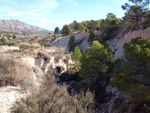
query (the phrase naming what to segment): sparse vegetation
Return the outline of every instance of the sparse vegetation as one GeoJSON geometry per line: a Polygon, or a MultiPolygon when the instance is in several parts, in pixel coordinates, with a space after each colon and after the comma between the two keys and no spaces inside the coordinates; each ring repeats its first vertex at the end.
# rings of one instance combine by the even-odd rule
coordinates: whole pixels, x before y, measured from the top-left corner
{"type": "Polygon", "coordinates": [[[35,93],[25,99],[23,99],[20,101],[19,101],[14,105],[13,110],[12,112],[15,113],[32,112],[41,113],[41,112],[48,113],[54,113],[52,112],[59,113],[68,113],[66,112],[73,113],[77,113],[75,112],[84,113],[89,113],[93,112],[93,106],[94,102],[93,99],[94,97],[92,93],[88,92],[87,92],[85,97],[82,93],[73,97],[69,95],[66,88],[65,87],[56,85],[54,81],[54,76],[52,75],[47,75],[43,84],[43,89],[37,93],[35,93]]]}
{"type": "Polygon", "coordinates": [[[23,99],[19,102],[17,102],[17,105],[15,105],[13,113],[33,112],[40,113],[42,112],[47,113],[68,113],[66,112],[73,113],[77,113],[75,112],[84,113],[91,113],[92,111],[93,100],[93,96],[92,94],[88,92],[85,97],[81,94],[75,97],[71,97],[66,90],[67,89],[57,86],[53,86],[53,88],[52,88],[47,91],[42,91],[36,94],[34,94],[30,96],[25,99],[23,99]]]}

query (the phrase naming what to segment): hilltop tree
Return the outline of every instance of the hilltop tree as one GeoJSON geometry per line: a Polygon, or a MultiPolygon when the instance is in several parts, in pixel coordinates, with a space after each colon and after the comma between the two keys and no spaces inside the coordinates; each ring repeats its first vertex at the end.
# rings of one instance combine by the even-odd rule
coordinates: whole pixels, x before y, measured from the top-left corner
{"type": "Polygon", "coordinates": [[[101,21],[100,20],[96,21],[92,20],[90,21],[83,21],[82,23],[85,27],[86,29],[91,31],[91,30],[95,31],[93,30],[99,30],[100,28],[100,23],[101,21]]]}
{"type": "Polygon", "coordinates": [[[101,78],[105,77],[106,74],[107,76],[107,71],[108,73],[111,68],[111,61],[113,57],[113,56],[112,52],[107,49],[109,48],[103,47],[105,46],[101,44],[97,41],[93,41],[93,42],[92,46],[86,49],[84,54],[83,55],[81,59],[82,68],[79,73],[80,77],[83,78],[94,80],[98,78],[98,79],[101,78]]]}
{"type": "Polygon", "coordinates": [[[111,18],[115,19],[116,17],[117,16],[112,13],[108,13],[106,16],[107,18],[111,18]]]}
{"type": "Polygon", "coordinates": [[[55,34],[59,34],[60,32],[60,31],[59,27],[56,27],[54,31],[55,34]]]}
{"type": "Polygon", "coordinates": [[[113,33],[117,30],[119,29],[117,28],[119,28],[117,24],[121,22],[121,19],[117,18],[113,13],[109,13],[105,16],[108,18],[104,19],[101,20],[100,29],[102,31],[102,35],[101,35],[104,39],[103,40],[109,39],[113,33]]]}
{"type": "Polygon", "coordinates": [[[122,4],[122,9],[125,10],[126,10],[125,16],[124,19],[125,19],[132,23],[136,23],[137,28],[139,26],[139,22],[141,22],[144,16],[144,14],[147,9],[147,0],[127,0],[132,4],[126,3],[123,5],[122,4]]]}
{"type": "Polygon", "coordinates": [[[149,84],[150,76],[150,39],[146,39],[139,37],[135,39],[130,40],[132,41],[131,42],[124,44],[124,55],[127,61],[122,62],[122,66],[119,66],[122,68],[117,69],[114,74],[114,78],[112,80],[112,84],[120,90],[125,92],[132,98],[134,103],[139,104],[145,105],[149,105],[150,101],[150,82],[149,84]]]}
{"type": "Polygon", "coordinates": [[[81,23],[75,23],[75,30],[81,31],[81,32],[85,31],[85,28],[83,24],[81,23]]]}
{"type": "Polygon", "coordinates": [[[69,51],[71,51],[72,52],[77,45],[77,43],[75,41],[75,36],[72,34],[69,38],[69,44],[68,42],[69,51]]]}
{"type": "Polygon", "coordinates": [[[70,26],[68,25],[64,25],[62,29],[62,34],[66,35],[70,35],[72,32],[72,30],[70,26]]]}

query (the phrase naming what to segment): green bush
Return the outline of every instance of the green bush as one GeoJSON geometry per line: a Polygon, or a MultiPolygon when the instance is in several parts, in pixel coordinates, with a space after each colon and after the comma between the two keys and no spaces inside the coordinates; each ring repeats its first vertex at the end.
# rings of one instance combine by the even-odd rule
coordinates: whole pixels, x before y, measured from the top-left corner
{"type": "Polygon", "coordinates": [[[29,45],[21,44],[19,46],[20,50],[26,50],[30,48],[30,46],[29,45]]]}
{"type": "Polygon", "coordinates": [[[7,41],[7,39],[6,38],[2,38],[1,41],[4,45],[7,41]]]}
{"type": "Polygon", "coordinates": [[[40,41],[39,39],[38,42],[41,46],[42,42],[41,39],[40,41]]]}
{"type": "Polygon", "coordinates": [[[17,45],[13,42],[7,42],[6,45],[11,46],[15,46],[17,45]]]}
{"type": "Polygon", "coordinates": [[[44,45],[45,47],[49,47],[53,45],[50,43],[45,43],[44,45]]]}

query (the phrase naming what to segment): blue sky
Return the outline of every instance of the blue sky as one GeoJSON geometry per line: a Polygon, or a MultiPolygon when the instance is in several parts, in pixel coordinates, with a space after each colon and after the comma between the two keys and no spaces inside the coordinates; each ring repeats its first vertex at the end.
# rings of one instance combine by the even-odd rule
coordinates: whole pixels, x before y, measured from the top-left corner
{"type": "Polygon", "coordinates": [[[58,27],[62,28],[63,25],[68,24],[74,21],[75,20],[79,21],[79,22],[87,20],[97,20],[105,18],[107,14],[111,12],[115,14],[117,17],[121,17],[125,14],[124,13],[120,6],[127,2],[129,1],[127,0],[0,0],[0,19],[3,20],[13,19],[17,19],[26,23],[34,25],[50,30],[54,30],[54,28],[58,26],[58,27]]]}

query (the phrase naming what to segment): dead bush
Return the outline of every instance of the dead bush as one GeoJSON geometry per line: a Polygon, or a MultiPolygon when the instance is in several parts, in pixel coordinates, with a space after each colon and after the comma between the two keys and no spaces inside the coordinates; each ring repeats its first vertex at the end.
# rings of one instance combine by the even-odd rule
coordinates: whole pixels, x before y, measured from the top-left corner
{"type": "Polygon", "coordinates": [[[20,64],[20,62],[14,58],[10,57],[0,57],[0,86],[6,86],[10,85],[17,86],[21,86],[25,88],[28,88],[33,86],[32,77],[32,69],[31,69],[24,65],[20,64]]]}

